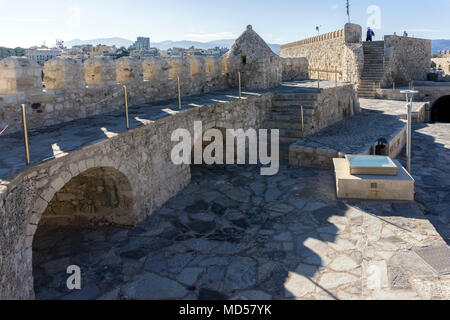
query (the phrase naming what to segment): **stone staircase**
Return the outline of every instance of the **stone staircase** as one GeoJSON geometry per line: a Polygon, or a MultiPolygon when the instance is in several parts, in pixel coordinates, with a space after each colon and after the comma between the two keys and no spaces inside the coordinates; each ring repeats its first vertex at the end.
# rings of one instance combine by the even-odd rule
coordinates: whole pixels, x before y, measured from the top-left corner
{"type": "Polygon", "coordinates": [[[315,89],[308,89],[308,90],[285,92],[279,92],[274,95],[272,107],[267,119],[264,123],[264,128],[269,129],[279,129],[280,133],[280,159],[285,160],[289,160],[289,146],[304,136],[304,132],[302,131],[301,110],[301,106],[303,106],[304,124],[304,128],[308,128],[310,125],[316,102],[319,91],[315,89]]]}
{"type": "Polygon", "coordinates": [[[380,86],[382,81],[384,69],[384,41],[375,41],[373,42],[363,42],[364,58],[364,66],[362,76],[360,80],[357,91],[359,97],[364,98],[376,98],[376,91],[380,86]]]}

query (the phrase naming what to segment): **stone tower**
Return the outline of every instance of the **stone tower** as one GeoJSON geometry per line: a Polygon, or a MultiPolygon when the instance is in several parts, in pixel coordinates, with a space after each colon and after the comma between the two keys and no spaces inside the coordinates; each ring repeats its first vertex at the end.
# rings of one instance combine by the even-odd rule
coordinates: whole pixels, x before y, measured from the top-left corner
{"type": "Polygon", "coordinates": [[[233,86],[237,86],[237,74],[241,71],[243,88],[252,89],[267,89],[281,85],[282,80],[282,61],[280,57],[274,53],[266,43],[253,29],[250,24],[246,30],[235,42],[229,51],[225,54],[223,59],[224,69],[229,75],[233,86]]]}

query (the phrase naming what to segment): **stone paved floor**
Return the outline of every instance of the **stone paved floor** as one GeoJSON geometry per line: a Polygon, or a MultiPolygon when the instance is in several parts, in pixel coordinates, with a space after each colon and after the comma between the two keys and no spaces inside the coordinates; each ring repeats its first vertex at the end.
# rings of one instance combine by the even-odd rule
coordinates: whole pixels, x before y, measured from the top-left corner
{"type": "Polygon", "coordinates": [[[139,226],[129,229],[110,227],[94,229],[61,229],[50,232],[39,230],[34,243],[34,273],[37,299],[227,299],[239,297],[250,299],[450,299],[450,275],[440,277],[409,249],[444,244],[443,236],[448,239],[450,163],[449,153],[450,137],[449,125],[415,125],[413,165],[417,182],[417,202],[338,201],[335,196],[333,171],[282,166],[278,176],[264,177],[259,175],[259,169],[251,166],[195,167],[191,184],[179,195],[139,226]],[[82,268],[82,290],[70,293],[65,289],[67,276],[64,270],[73,263],[82,268]]]}

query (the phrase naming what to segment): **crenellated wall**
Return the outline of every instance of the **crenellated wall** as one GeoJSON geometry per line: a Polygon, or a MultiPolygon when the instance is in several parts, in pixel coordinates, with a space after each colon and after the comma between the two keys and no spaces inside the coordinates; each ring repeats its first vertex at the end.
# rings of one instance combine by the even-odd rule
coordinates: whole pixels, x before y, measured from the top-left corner
{"type": "Polygon", "coordinates": [[[58,57],[47,62],[43,69],[45,89],[42,85],[42,70],[39,66],[26,58],[11,57],[0,61],[0,129],[8,125],[7,133],[18,132],[22,127],[20,104],[26,104],[27,118],[29,128],[55,124],[124,108],[123,84],[127,86],[129,105],[147,103],[176,98],[178,93],[177,77],[180,77],[181,91],[183,97],[228,88],[236,88],[238,70],[242,71],[242,88],[251,88],[260,81],[263,87],[275,87],[281,83],[281,77],[285,80],[303,79],[307,77],[307,61],[303,59],[291,59],[280,68],[280,62],[274,58],[262,59],[258,66],[263,62],[263,73],[252,73],[248,63],[246,67],[232,63],[225,58],[213,57],[164,58],[154,57],[141,61],[127,56],[115,61],[107,57],[97,57],[89,59],[82,64],[80,61],[69,58],[58,57]]]}
{"type": "MultiPolygon", "coordinates": [[[[361,74],[364,62],[363,53],[363,49],[361,43],[362,30],[359,25],[351,24],[346,24],[344,29],[292,43],[286,44],[281,46],[281,55],[283,58],[304,57],[308,62],[310,68],[314,70],[319,69],[323,71],[332,71],[336,70],[339,72],[337,79],[341,81],[345,81],[353,83],[357,83],[361,74]]],[[[311,78],[319,78],[325,80],[335,80],[335,73],[320,72],[313,71],[310,75],[311,78]]]]}

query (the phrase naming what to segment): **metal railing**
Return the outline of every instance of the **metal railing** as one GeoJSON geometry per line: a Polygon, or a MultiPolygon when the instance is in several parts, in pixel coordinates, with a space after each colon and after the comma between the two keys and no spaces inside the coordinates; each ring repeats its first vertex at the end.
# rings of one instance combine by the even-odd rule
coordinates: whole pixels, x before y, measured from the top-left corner
{"type": "Polygon", "coordinates": [[[309,67],[309,73],[312,77],[313,72],[317,72],[318,88],[319,89],[320,89],[321,73],[324,74],[326,74],[326,78],[325,80],[329,81],[330,79],[329,75],[332,74],[334,74],[335,87],[338,83],[338,75],[342,75],[342,71],[338,71],[336,66],[333,70],[325,69],[316,69],[309,67]]]}
{"type": "MultiPolygon", "coordinates": [[[[26,104],[22,104],[21,107],[24,140],[25,150],[26,165],[29,165],[31,163],[30,158],[30,153],[29,142],[27,121],[26,110],[26,104]]],[[[127,130],[130,130],[130,125],[128,99],[128,89],[126,85],[122,85],[123,93],[123,98],[125,110],[125,125],[127,130]]],[[[177,76],[177,86],[178,106],[179,110],[182,110],[181,89],[181,83],[180,76],[177,76]]],[[[238,72],[239,92],[239,99],[242,99],[242,81],[241,72],[238,72]]],[[[89,105],[97,105],[105,102],[112,98],[116,98],[119,96],[115,95],[121,91],[113,93],[110,97],[104,99],[99,102],[94,103],[89,105]]],[[[5,125],[7,126],[0,131],[0,136],[8,129],[9,125],[5,125]]]]}

